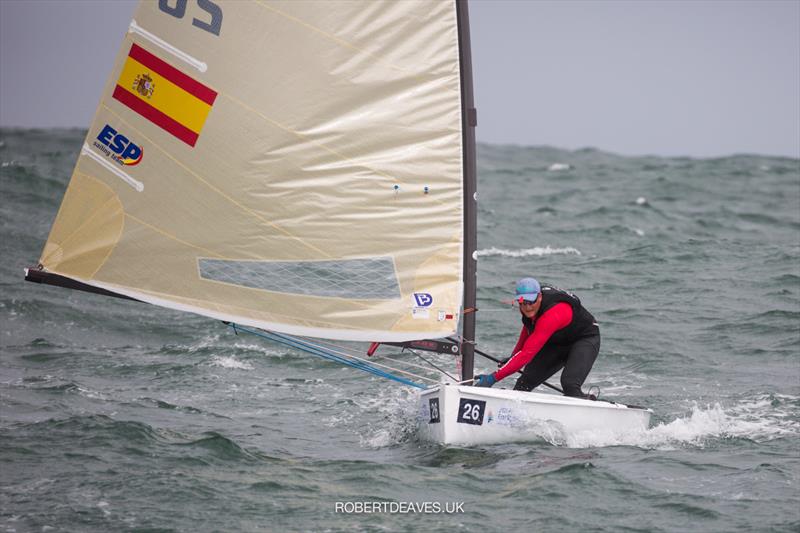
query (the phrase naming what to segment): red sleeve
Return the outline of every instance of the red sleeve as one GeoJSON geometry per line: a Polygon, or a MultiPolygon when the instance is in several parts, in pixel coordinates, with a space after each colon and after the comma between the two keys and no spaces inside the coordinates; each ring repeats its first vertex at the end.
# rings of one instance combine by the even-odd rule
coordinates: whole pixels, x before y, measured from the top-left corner
{"type": "Polygon", "coordinates": [[[573,315],[571,306],[565,302],[560,302],[545,312],[537,319],[532,334],[523,340],[521,335],[520,340],[524,342],[520,350],[518,341],[515,355],[502,367],[494,373],[497,382],[514,373],[528,364],[541,349],[554,333],[570,324],[573,315]]]}
{"type": "Polygon", "coordinates": [[[520,335],[517,342],[515,346],[511,352],[512,357],[523,348],[525,341],[528,337],[528,333],[527,328],[523,326],[521,330],[520,335]]]}

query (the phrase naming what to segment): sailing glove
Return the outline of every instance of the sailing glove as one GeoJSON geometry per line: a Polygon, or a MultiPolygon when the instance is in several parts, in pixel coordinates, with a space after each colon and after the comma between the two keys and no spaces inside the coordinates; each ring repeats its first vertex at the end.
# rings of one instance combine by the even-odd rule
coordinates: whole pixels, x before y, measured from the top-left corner
{"type": "Polygon", "coordinates": [[[473,385],[479,387],[492,387],[497,381],[493,373],[486,375],[479,375],[475,376],[473,381],[473,385]]]}

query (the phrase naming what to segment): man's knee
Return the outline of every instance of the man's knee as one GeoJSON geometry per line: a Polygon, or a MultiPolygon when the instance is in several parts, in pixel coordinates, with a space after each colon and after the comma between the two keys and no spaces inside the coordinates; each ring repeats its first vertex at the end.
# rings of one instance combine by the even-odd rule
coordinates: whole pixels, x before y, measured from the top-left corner
{"type": "Polygon", "coordinates": [[[561,384],[563,392],[565,396],[576,397],[585,397],[582,391],[581,387],[582,383],[577,383],[573,381],[568,380],[564,380],[562,376],[561,384]]]}
{"type": "Polygon", "coordinates": [[[533,382],[532,384],[523,373],[517,380],[514,386],[514,390],[530,392],[534,387],[533,382]]]}

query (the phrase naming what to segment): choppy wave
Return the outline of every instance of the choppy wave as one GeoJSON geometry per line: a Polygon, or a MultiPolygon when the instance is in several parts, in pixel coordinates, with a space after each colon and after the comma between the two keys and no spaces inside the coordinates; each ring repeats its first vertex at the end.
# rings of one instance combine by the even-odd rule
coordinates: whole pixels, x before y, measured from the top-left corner
{"type": "MultiPolygon", "coordinates": [[[[446,447],[420,441],[417,434],[418,396],[412,390],[278,346],[236,335],[215,322],[158,308],[21,282],[21,271],[39,257],[86,131],[1,130],[0,151],[0,267],[2,339],[0,343],[0,446],[3,450],[0,530],[187,530],[201,522],[208,530],[234,530],[479,529],[488,523],[514,526],[508,516],[529,516],[531,497],[537,500],[537,522],[543,531],[591,526],[598,531],[691,529],[796,531],[797,442],[800,437],[796,324],[800,302],[800,210],[800,160],[749,155],[714,159],[625,157],[593,150],[568,151],[545,147],[479,146],[479,243],[478,300],[488,304],[506,296],[508,284],[527,271],[575,292],[603,326],[603,346],[587,384],[599,383],[604,396],[654,408],[654,427],[636,434],[567,434],[543,423],[540,440],[494,446],[446,447]],[[385,500],[436,498],[471,501],[468,512],[449,521],[397,522],[390,516],[340,517],[328,511],[336,500],[369,496],[385,500]],[[735,487],[736,507],[730,507],[730,496],[707,495],[696,504],[698,463],[706,486],[735,487]]],[[[510,350],[520,329],[516,311],[478,313],[478,342],[489,351],[510,350]]],[[[456,373],[454,358],[432,356],[437,363],[456,373]]],[[[484,361],[476,363],[481,372],[495,367],[484,361]]]]}
{"type": "Polygon", "coordinates": [[[211,363],[210,362],[211,366],[218,366],[224,368],[246,370],[253,370],[253,365],[247,362],[241,361],[232,356],[214,356],[211,363]]]}
{"type": "Polygon", "coordinates": [[[537,247],[525,249],[518,249],[512,250],[493,247],[488,249],[483,249],[476,252],[479,257],[487,257],[498,256],[518,258],[524,257],[535,256],[562,255],[582,255],[578,249],[572,247],[556,248],[546,246],[544,247],[537,247]]]}

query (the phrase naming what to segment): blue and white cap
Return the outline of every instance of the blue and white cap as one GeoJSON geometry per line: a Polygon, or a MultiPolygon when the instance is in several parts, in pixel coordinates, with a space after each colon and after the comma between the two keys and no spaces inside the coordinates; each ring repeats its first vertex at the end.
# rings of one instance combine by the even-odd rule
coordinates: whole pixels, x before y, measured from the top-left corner
{"type": "Polygon", "coordinates": [[[537,298],[541,290],[539,282],[533,278],[521,278],[516,285],[516,290],[515,299],[520,300],[518,299],[533,301],[537,298]]]}

